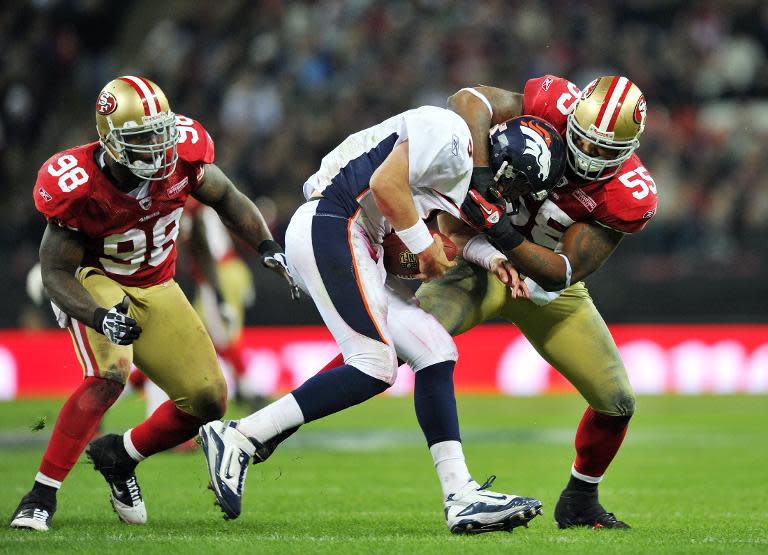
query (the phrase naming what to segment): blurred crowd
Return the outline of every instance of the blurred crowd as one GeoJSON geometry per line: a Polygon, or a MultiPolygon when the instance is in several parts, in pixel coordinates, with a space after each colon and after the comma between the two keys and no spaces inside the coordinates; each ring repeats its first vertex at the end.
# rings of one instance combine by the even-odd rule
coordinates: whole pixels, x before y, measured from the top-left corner
{"type": "MultiPolygon", "coordinates": [[[[701,1],[641,0],[575,2],[571,0],[483,1],[462,0],[372,1],[129,0],[117,3],[106,0],[35,0],[4,3],[0,16],[0,249],[5,258],[8,291],[16,291],[34,260],[44,224],[31,202],[32,185],[41,163],[55,151],[96,139],[92,107],[100,87],[116,75],[138,72],[163,87],[174,111],[199,119],[215,138],[218,164],[260,205],[278,236],[301,198],[301,186],[326,152],[350,133],[407,108],[425,104],[445,105],[446,97],[461,87],[482,83],[520,91],[527,79],[546,73],[565,76],[581,86],[600,74],[623,73],[636,82],[647,96],[649,122],[638,151],[657,182],[660,198],[659,212],[642,236],[619,249],[625,266],[645,261],[641,273],[651,280],[686,279],[706,268],[734,269],[753,279],[768,278],[768,158],[762,152],[768,138],[768,3],[762,0],[701,1]]],[[[13,302],[5,299],[0,325],[14,324],[13,302]]]]}

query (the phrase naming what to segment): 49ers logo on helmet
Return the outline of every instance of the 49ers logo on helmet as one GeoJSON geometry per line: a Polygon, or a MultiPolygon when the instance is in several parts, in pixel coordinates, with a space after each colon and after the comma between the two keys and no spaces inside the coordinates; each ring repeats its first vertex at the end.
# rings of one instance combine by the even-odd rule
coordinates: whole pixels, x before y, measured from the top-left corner
{"type": "Polygon", "coordinates": [[[646,116],[646,101],[643,94],[641,95],[634,110],[633,114],[633,118],[636,124],[643,124],[646,116]]]}
{"type": "Polygon", "coordinates": [[[117,106],[117,100],[113,94],[107,91],[102,91],[97,100],[96,107],[97,112],[102,115],[108,115],[112,113],[116,110],[117,106]]]}

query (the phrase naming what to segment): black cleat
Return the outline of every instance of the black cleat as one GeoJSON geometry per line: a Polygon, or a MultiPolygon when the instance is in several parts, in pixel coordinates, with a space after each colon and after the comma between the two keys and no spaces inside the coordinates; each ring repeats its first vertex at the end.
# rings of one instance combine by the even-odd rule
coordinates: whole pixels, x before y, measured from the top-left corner
{"type": "Polygon", "coordinates": [[[40,531],[48,531],[51,523],[52,517],[56,510],[56,500],[54,495],[52,501],[32,490],[24,496],[15,511],[11,520],[10,527],[14,529],[24,529],[40,531]]]}
{"type": "Polygon", "coordinates": [[[110,498],[114,511],[122,521],[128,524],[145,524],[147,520],[146,510],[140,488],[135,473],[136,462],[127,453],[124,448],[122,435],[109,434],[91,442],[85,453],[94,464],[94,468],[102,474],[110,488],[110,498]]]}
{"type": "Polygon", "coordinates": [[[607,528],[616,529],[631,529],[628,524],[616,518],[614,514],[606,511],[599,502],[597,491],[591,492],[574,491],[566,489],[562,493],[555,508],[554,517],[560,529],[584,526],[588,526],[597,529],[607,528]]]}

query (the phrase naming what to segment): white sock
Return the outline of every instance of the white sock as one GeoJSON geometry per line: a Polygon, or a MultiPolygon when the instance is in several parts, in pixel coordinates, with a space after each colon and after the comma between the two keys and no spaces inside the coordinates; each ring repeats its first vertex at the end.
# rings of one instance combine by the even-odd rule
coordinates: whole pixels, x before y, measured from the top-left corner
{"type": "Polygon", "coordinates": [[[127,452],[132,459],[139,462],[147,458],[141,454],[135,447],[132,441],[131,437],[131,433],[132,429],[128,429],[123,435],[123,440],[124,446],[127,452]]]}
{"type": "Polygon", "coordinates": [[[466,465],[461,442],[457,441],[445,441],[431,445],[430,450],[441,485],[444,498],[451,494],[456,492],[472,480],[471,476],[466,465]]]}
{"type": "Polygon", "coordinates": [[[276,436],[285,430],[302,425],[304,421],[304,416],[298,404],[292,394],[288,394],[255,413],[240,420],[237,425],[237,429],[246,436],[263,443],[276,436]]]}
{"type": "Polygon", "coordinates": [[[35,478],[35,481],[47,486],[52,487],[58,490],[61,486],[62,482],[54,479],[40,472],[38,472],[35,478]]]}
{"type": "Polygon", "coordinates": [[[598,484],[603,480],[603,476],[598,477],[594,477],[579,473],[575,468],[575,465],[572,465],[572,469],[571,472],[572,476],[582,481],[594,484],[598,484]]]}

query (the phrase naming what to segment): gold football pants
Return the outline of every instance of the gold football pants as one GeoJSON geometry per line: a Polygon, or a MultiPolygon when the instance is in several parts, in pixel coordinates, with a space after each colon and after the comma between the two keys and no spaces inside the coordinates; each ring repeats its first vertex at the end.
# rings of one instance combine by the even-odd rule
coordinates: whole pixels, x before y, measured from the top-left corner
{"type": "Polygon", "coordinates": [[[528,300],[512,299],[508,289],[492,273],[457,258],[459,264],[448,272],[443,278],[421,285],[416,294],[422,308],[434,315],[453,336],[460,334],[483,322],[497,318],[515,324],[543,358],[573,384],[595,411],[610,415],[631,415],[634,411],[635,397],[617,347],[604,321],[592,301],[587,289],[582,282],[572,285],[555,300],[547,305],[539,306],[528,300]]]}
{"type": "Polygon", "coordinates": [[[172,280],[147,288],[122,286],[95,268],[82,268],[78,276],[80,282],[102,307],[111,307],[117,304],[127,295],[131,301],[127,314],[142,326],[142,335],[131,345],[123,346],[112,343],[103,335],[73,319],[69,329],[79,358],[86,376],[96,376],[125,383],[133,362],[172,399],[179,409],[201,418],[208,418],[226,401],[226,384],[220,369],[213,345],[201,321],[176,282],[172,280]]]}

